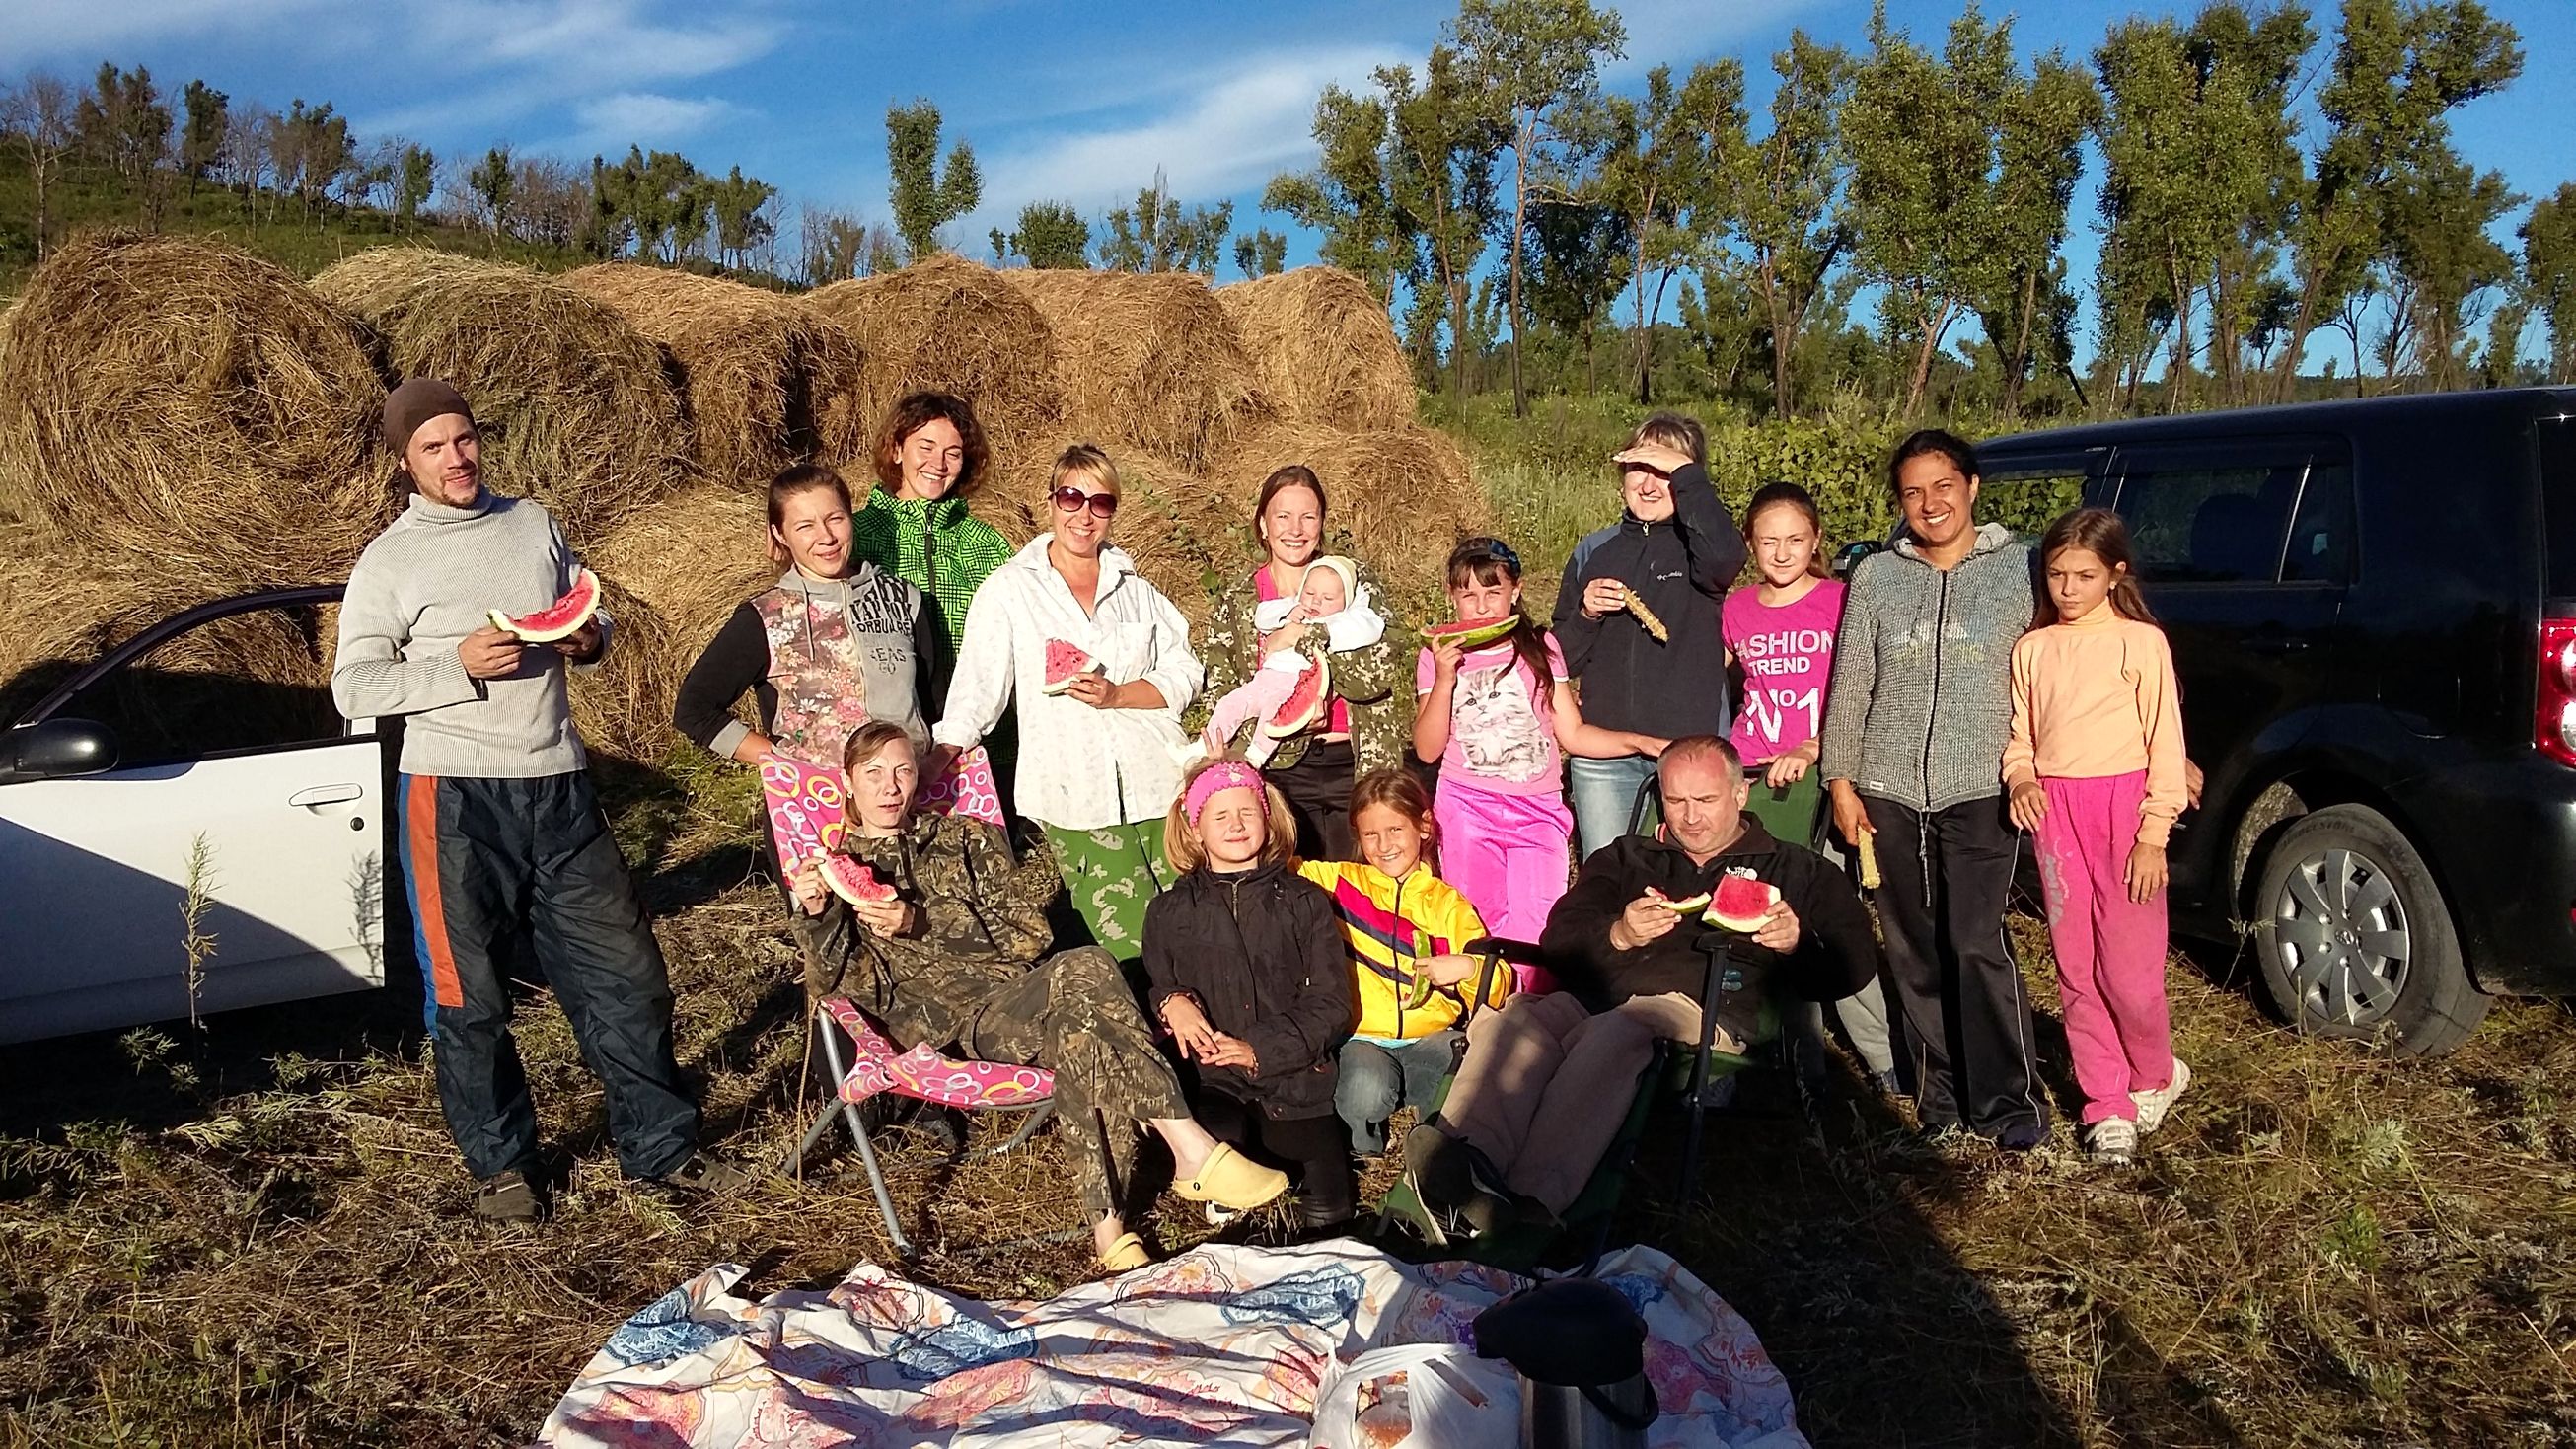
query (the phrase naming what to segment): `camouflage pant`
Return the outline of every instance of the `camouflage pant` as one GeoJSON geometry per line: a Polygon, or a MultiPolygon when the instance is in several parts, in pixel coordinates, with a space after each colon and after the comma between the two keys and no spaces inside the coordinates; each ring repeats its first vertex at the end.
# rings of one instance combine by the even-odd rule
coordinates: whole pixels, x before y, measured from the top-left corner
{"type": "Polygon", "coordinates": [[[1148,903],[1176,876],[1165,861],[1162,845],[1163,821],[1157,820],[1084,831],[1044,825],[1044,834],[1073,904],[1094,941],[1122,963],[1138,960],[1142,955],[1144,918],[1148,903]]]}
{"type": "Polygon", "coordinates": [[[1085,1215],[1094,1219],[1120,1209],[1122,1191],[1132,1180],[1140,1123],[1190,1115],[1174,1073],[1159,1051],[1117,962],[1100,949],[1087,947],[1056,954],[996,991],[976,1014],[962,1044],[978,1059],[1044,1067],[1055,1073],[1055,1102],[1085,1215]]]}

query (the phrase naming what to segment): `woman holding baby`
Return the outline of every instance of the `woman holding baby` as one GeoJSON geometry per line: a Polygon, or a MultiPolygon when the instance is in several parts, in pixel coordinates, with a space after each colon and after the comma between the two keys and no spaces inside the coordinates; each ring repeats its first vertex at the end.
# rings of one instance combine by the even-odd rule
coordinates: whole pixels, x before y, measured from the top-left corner
{"type": "Polygon", "coordinates": [[[1253,526],[1267,558],[1243,583],[1218,596],[1201,651],[1220,744],[1239,753],[1270,751],[1263,772],[1291,806],[1300,858],[1354,860],[1348,803],[1357,776],[1406,765],[1413,711],[1409,691],[1400,688],[1411,669],[1403,628],[1370,569],[1354,560],[1325,554],[1327,503],[1324,486],[1311,467],[1294,463],[1272,471],[1258,492],[1253,526]],[[1313,722],[1275,742],[1266,729],[1278,706],[1257,709],[1272,698],[1288,700],[1300,672],[1290,654],[1321,662],[1328,674],[1331,703],[1313,722]]]}

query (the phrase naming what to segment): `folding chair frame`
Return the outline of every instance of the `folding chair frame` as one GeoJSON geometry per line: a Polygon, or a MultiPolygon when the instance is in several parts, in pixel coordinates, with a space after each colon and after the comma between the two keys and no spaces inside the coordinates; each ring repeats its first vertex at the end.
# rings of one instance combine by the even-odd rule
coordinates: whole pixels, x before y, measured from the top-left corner
{"type": "MultiPolygon", "coordinates": [[[[800,1176],[805,1161],[828,1133],[837,1118],[846,1125],[856,1145],[884,1224],[899,1256],[908,1260],[918,1257],[918,1249],[902,1229],[882,1168],[863,1117],[863,1105],[841,1096],[841,1084],[848,1076],[851,1064],[843,1052],[843,1029],[826,1004],[817,1002],[812,1015],[830,1071],[831,1100],[820,1108],[784,1166],[788,1176],[800,1176]]],[[[973,1152],[964,1151],[962,1143],[954,1160],[961,1162],[1002,1155],[1022,1146],[1055,1116],[1055,1101],[1052,1096],[1034,1102],[977,1109],[1021,1116],[1016,1128],[1002,1143],[973,1152]]],[[[902,1095],[888,1090],[869,1100],[902,1095]]]]}

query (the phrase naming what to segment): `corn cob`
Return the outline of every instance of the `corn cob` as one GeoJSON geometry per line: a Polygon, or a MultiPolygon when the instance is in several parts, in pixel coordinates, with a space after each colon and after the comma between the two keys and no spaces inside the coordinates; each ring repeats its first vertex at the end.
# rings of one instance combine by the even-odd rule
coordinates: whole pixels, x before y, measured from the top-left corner
{"type": "Polygon", "coordinates": [[[1626,608],[1636,619],[1641,628],[1658,643],[1668,642],[1669,633],[1665,624],[1632,588],[1624,594],[1626,608]]]}

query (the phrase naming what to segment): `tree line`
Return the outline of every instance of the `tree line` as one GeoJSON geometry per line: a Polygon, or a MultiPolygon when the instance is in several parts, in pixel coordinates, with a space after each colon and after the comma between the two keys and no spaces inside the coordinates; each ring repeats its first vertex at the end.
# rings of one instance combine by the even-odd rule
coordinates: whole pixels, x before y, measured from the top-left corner
{"type": "Polygon", "coordinates": [[[1797,34],[1771,60],[1773,95],[1756,116],[1740,59],[1653,68],[1633,95],[1605,91],[1600,68],[1626,51],[1619,14],[1581,0],[1465,0],[1421,65],[1379,68],[1366,91],[1327,87],[1312,116],[1319,163],[1271,181],[1263,202],[1321,234],[1324,258],[1366,276],[1391,308],[1424,376],[1466,394],[1498,363],[1525,409],[1524,351],[1596,384],[1605,360],[1639,402],[1671,390],[1795,416],[1823,394],[1856,390],[1912,415],[1935,399],[2021,413],[2237,405],[2333,392],[2576,379],[2576,184],[2533,204],[2511,252],[2488,232],[2528,199],[2459,153],[2449,122],[2458,108],[2513,83],[2526,62],[2518,33],[2475,0],[2341,0],[2331,36],[2298,0],[2211,0],[2189,17],[2120,19],[2087,56],[2017,54],[2012,25],[1968,4],[1936,43],[1906,34],[1878,4],[1858,51],[1797,34]],[[2069,278],[2068,239],[2081,226],[2102,239],[2087,298],[2069,278]],[[2092,217],[2075,207],[2088,159],[2103,178],[2092,217]],[[2534,321],[2548,339],[2545,364],[2524,359],[2534,321]],[[2302,369],[2319,335],[2336,333],[2320,370],[2302,369]]]}

